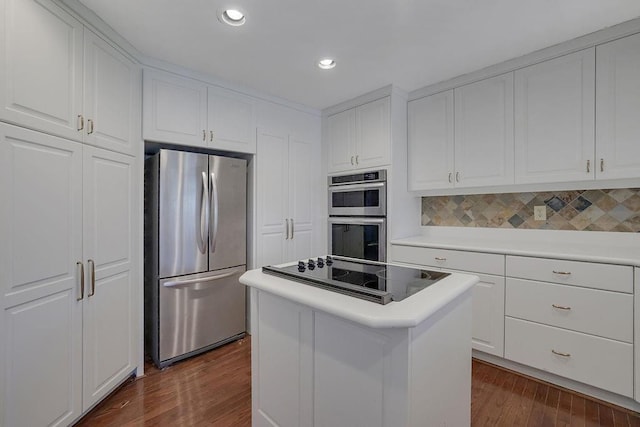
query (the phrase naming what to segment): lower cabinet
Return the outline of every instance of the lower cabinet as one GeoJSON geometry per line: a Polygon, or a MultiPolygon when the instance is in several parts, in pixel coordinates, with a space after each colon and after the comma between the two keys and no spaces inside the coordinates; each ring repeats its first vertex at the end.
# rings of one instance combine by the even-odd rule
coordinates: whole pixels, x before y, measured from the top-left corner
{"type": "Polygon", "coordinates": [[[505,289],[504,266],[504,255],[421,247],[398,245],[391,245],[391,252],[390,261],[417,265],[431,269],[463,272],[478,276],[480,280],[473,289],[472,330],[472,348],[497,356],[504,357],[504,301],[505,289]]]}
{"type": "Polygon", "coordinates": [[[470,424],[471,349],[468,343],[470,300],[467,296],[455,307],[445,308],[413,328],[370,328],[253,288],[251,292],[252,329],[252,422],[254,427],[343,426],[361,427],[461,426],[470,424]]]}
{"type": "Polygon", "coordinates": [[[8,426],[69,425],[134,371],[137,360],[137,317],[135,285],[140,276],[137,245],[138,183],[136,158],[112,152],[13,126],[0,124],[0,235],[0,301],[2,308],[0,323],[0,390],[0,424],[8,426]]]}

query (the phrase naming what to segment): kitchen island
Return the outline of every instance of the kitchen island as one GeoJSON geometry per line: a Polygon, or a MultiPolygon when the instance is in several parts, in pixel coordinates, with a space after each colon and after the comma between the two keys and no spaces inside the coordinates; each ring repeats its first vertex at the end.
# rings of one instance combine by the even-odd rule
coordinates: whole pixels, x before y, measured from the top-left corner
{"type": "Polygon", "coordinates": [[[452,274],[402,300],[383,305],[264,273],[258,269],[244,273],[240,281],[251,288],[252,380],[252,426],[464,426],[470,424],[471,368],[471,291],[478,278],[472,275],[452,274]]]}

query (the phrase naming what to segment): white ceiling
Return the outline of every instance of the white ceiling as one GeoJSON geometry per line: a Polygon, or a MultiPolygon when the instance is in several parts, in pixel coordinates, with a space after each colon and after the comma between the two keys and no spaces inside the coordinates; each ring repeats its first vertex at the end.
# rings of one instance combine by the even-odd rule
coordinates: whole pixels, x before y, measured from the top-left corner
{"type": "Polygon", "coordinates": [[[410,91],[488,66],[640,16],[640,1],[636,0],[150,0],[80,0],[133,45],[143,54],[312,107],[322,109],[389,84],[410,91]],[[247,21],[243,27],[232,27],[219,23],[215,11],[226,6],[235,6],[245,10],[247,21]],[[320,70],[315,62],[323,56],[335,57],[338,67],[329,71],[320,70]]]}

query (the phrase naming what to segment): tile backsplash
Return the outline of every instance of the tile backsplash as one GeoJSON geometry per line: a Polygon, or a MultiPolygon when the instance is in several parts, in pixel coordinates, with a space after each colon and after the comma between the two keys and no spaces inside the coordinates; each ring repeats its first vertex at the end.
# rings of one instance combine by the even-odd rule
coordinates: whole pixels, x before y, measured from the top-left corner
{"type": "Polygon", "coordinates": [[[640,232],[640,188],[633,189],[587,190],[468,195],[422,197],[422,226],[445,226],[532,229],[628,232],[640,232]],[[534,206],[545,206],[547,220],[534,220],[534,206]]]}

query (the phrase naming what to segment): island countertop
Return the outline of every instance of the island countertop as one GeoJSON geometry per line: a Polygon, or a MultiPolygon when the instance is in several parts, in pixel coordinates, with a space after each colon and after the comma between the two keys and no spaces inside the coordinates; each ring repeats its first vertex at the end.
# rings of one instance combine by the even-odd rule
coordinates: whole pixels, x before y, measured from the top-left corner
{"type": "Polygon", "coordinates": [[[442,308],[473,287],[478,282],[478,277],[473,275],[457,273],[453,273],[415,294],[399,302],[393,301],[385,305],[379,304],[278,277],[263,273],[260,268],[245,272],[240,278],[240,282],[250,287],[255,288],[292,301],[354,322],[372,328],[402,328],[415,327],[442,308]]]}

